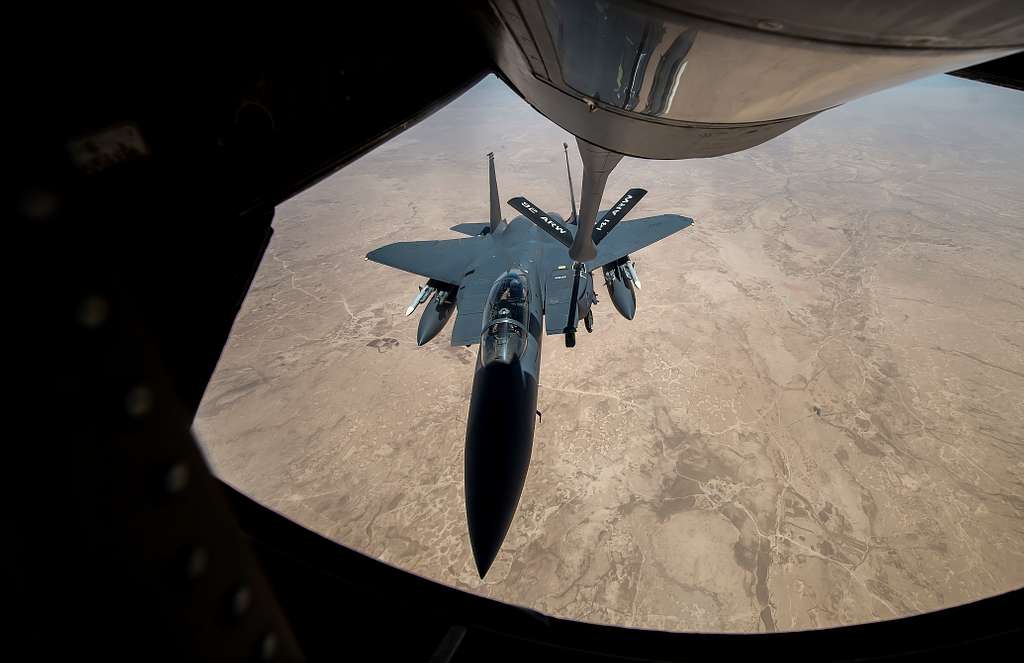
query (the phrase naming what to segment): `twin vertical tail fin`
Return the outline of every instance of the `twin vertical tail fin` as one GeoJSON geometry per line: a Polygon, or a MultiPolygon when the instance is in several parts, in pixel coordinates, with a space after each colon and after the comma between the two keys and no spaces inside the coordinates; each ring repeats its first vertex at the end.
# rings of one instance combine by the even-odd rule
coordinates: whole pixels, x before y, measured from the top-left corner
{"type": "Polygon", "coordinates": [[[494,163],[494,155],[492,151],[487,156],[489,160],[489,178],[490,200],[490,233],[497,233],[504,229],[505,222],[501,215],[501,206],[498,191],[494,163]]]}
{"type": "Polygon", "coordinates": [[[572,224],[577,224],[577,210],[575,201],[573,184],[571,176],[571,172],[568,155],[568,144],[563,142],[567,172],[571,205],[571,216],[567,223],[572,224]]]}

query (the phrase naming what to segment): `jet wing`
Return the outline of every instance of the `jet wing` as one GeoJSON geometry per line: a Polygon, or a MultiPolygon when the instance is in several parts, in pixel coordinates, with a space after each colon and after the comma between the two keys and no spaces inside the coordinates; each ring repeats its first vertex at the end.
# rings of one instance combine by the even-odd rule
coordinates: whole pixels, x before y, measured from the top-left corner
{"type": "Polygon", "coordinates": [[[460,284],[468,268],[482,247],[482,237],[466,238],[446,240],[400,242],[387,245],[370,252],[366,257],[376,262],[408,272],[454,285],[460,284]]]}
{"type": "Polygon", "coordinates": [[[607,235],[597,247],[597,257],[590,263],[596,265],[604,265],[637,251],[692,225],[694,219],[672,214],[665,214],[619,223],[613,232],[607,235]]]}

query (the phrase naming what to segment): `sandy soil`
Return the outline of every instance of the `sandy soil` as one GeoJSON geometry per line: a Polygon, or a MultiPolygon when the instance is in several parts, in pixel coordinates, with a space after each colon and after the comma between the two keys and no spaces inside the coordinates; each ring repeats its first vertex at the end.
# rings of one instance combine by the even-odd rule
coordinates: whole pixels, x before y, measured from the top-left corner
{"type": "Polygon", "coordinates": [[[534,458],[518,514],[486,582],[475,575],[467,538],[462,493],[462,446],[475,349],[449,347],[447,330],[423,349],[415,346],[416,318],[401,315],[421,279],[363,260],[366,251],[398,240],[455,237],[448,226],[487,219],[486,152],[495,151],[502,197],[522,194],[551,211],[567,210],[561,144],[567,137],[491,78],[438,114],[278,209],[273,239],[195,423],[217,474],[271,507],[341,543],[438,581],[565,617],[662,629],[741,631],[821,627],[923,612],[1004,591],[1024,584],[1024,149],[1022,94],[948,78],[918,83],[831,111],[765,146],[714,160],[667,163],[625,159],[609,181],[606,204],[633,184],[651,191],[631,216],[675,211],[697,219],[694,226],[634,256],[644,283],[635,321],[620,319],[607,299],[595,309],[597,330],[569,351],[553,336],[545,344],[534,458]]]}

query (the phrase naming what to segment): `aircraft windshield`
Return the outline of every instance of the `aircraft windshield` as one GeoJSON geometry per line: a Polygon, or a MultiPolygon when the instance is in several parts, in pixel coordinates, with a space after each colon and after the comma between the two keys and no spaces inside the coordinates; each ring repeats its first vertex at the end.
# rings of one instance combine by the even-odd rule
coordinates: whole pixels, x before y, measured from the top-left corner
{"type": "Polygon", "coordinates": [[[507,273],[498,279],[492,287],[488,300],[488,314],[486,320],[488,324],[496,320],[509,319],[516,321],[525,326],[528,316],[527,287],[525,275],[516,270],[507,273]]]}
{"type": "Polygon", "coordinates": [[[501,276],[495,283],[490,292],[481,339],[481,359],[484,365],[494,362],[509,364],[522,356],[527,344],[527,324],[529,313],[527,282],[524,274],[518,270],[513,270],[501,276]]]}

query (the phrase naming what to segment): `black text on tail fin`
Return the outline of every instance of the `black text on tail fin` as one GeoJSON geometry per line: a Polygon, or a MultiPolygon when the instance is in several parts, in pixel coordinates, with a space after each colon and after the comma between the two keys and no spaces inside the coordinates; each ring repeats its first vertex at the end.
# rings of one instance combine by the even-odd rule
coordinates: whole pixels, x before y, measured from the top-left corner
{"type": "Polygon", "coordinates": [[[568,155],[568,144],[563,142],[563,146],[565,154],[566,165],[570,196],[571,204],[571,216],[567,223],[575,225],[577,222],[577,211],[571,174],[568,155]]]}
{"type": "Polygon", "coordinates": [[[490,229],[491,233],[499,232],[504,226],[504,221],[501,216],[500,209],[500,201],[498,193],[494,163],[494,157],[493,152],[487,154],[489,161],[489,178],[490,200],[490,229]]]}
{"type": "Polygon", "coordinates": [[[599,244],[614,228],[621,220],[637,203],[647,193],[645,189],[634,188],[627,191],[612,208],[607,211],[600,221],[595,224],[593,234],[593,238],[595,245],[599,244]]]}
{"type": "Polygon", "coordinates": [[[570,230],[526,199],[522,197],[515,197],[506,202],[514,209],[568,248],[572,245],[573,237],[570,230]]]}

